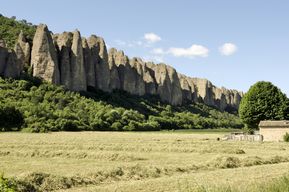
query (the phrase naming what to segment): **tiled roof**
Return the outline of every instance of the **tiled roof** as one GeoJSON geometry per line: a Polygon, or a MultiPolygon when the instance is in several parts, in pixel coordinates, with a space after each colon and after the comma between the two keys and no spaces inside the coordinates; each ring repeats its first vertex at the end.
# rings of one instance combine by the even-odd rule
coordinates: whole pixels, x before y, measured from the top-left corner
{"type": "Polygon", "coordinates": [[[282,120],[278,121],[260,121],[259,126],[260,127],[289,127],[289,120],[282,120]]]}

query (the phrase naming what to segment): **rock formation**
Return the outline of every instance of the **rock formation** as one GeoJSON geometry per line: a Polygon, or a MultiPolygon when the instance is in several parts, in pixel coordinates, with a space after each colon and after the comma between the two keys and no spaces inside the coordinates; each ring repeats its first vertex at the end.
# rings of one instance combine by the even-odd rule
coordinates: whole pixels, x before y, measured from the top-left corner
{"type": "Polygon", "coordinates": [[[30,61],[30,46],[28,42],[27,42],[24,34],[22,30],[21,31],[14,49],[16,54],[19,61],[21,73],[23,72],[25,64],[29,65],[30,61]]]}
{"type": "Polygon", "coordinates": [[[110,78],[109,91],[111,92],[115,89],[121,89],[120,83],[119,72],[118,74],[118,69],[115,63],[115,56],[117,52],[115,48],[113,48],[109,50],[108,55],[108,61],[110,72],[110,78]]]}
{"type": "Polygon", "coordinates": [[[73,33],[73,41],[70,53],[70,60],[71,80],[71,88],[69,88],[73,91],[78,91],[85,90],[87,89],[86,78],[86,74],[84,64],[84,58],[82,44],[82,40],[80,34],[80,32],[76,29],[73,33]]]}
{"type": "Polygon", "coordinates": [[[179,79],[177,73],[175,69],[169,66],[166,66],[170,80],[171,84],[171,101],[172,105],[181,105],[182,103],[182,99],[183,99],[182,95],[182,91],[179,79]]]}
{"type": "Polygon", "coordinates": [[[182,97],[186,99],[192,100],[192,93],[191,88],[185,75],[179,74],[178,72],[178,76],[180,83],[182,91],[182,97]]]}
{"type": "Polygon", "coordinates": [[[16,54],[14,50],[11,50],[3,40],[0,40],[0,74],[3,75],[4,78],[14,78],[20,75],[21,70],[21,66],[18,59],[16,54]]]}
{"type": "Polygon", "coordinates": [[[107,52],[105,43],[102,38],[92,34],[88,39],[81,37],[80,32],[76,29],[73,33],[69,32],[64,32],[61,34],[50,34],[46,25],[40,24],[34,37],[32,50],[31,53],[29,45],[26,41],[25,36],[22,31],[15,46],[15,52],[9,49],[5,43],[0,39],[0,74],[6,77],[16,77],[23,71],[25,63],[28,63],[30,59],[34,75],[57,85],[63,85],[68,89],[74,91],[86,90],[88,86],[93,86],[103,90],[111,92],[115,89],[122,89],[131,93],[139,95],[150,94],[159,94],[162,100],[168,101],[173,105],[181,105],[183,99],[187,99],[197,102],[202,102],[208,105],[216,106],[221,109],[231,106],[238,108],[242,97],[244,93],[233,90],[229,90],[223,87],[219,89],[206,79],[192,78],[177,73],[175,69],[162,63],[156,65],[152,62],[143,62],[140,58],[136,57],[131,59],[122,52],[112,48],[107,52]]]}
{"type": "Polygon", "coordinates": [[[155,78],[158,85],[157,90],[157,94],[159,94],[162,100],[165,100],[171,102],[172,100],[171,96],[172,92],[171,93],[172,86],[171,82],[167,69],[166,65],[163,63],[161,63],[156,65],[152,68],[155,72],[155,78]]]}
{"type": "Polygon", "coordinates": [[[52,39],[51,35],[48,30],[47,26],[42,24],[38,25],[37,30],[33,40],[33,44],[31,56],[31,66],[33,70],[33,75],[37,77],[39,77],[58,86],[60,85],[60,76],[58,62],[56,54],[56,52],[52,39]]]}
{"type": "Polygon", "coordinates": [[[58,58],[60,74],[60,84],[65,86],[67,89],[71,89],[71,75],[70,70],[71,72],[70,65],[70,53],[72,44],[71,41],[73,37],[73,34],[69,32],[65,32],[61,34],[57,34],[53,35],[53,38],[54,44],[58,52],[58,58]]]}
{"type": "Polygon", "coordinates": [[[125,90],[133,94],[135,94],[135,76],[132,68],[130,64],[130,61],[128,57],[124,55],[123,51],[119,51],[115,53],[114,51],[113,51],[109,53],[115,54],[111,56],[113,56],[115,63],[118,68],[118,72],[120,80],[120,85],[121,89],[125,90]]]}
{"type": "Polygon", "coordinates": [[[156,79],[155,81],[155,76],[154,72],[151,68],[147,67],[147,63],[144,63],[142,67],[143,67],[143,79],[145,83],[145,93],[148,94],[156,94],[157,86],[156,79]]]}
{"type": "Polygon", "coordinates": [[[105,43],[103,39],[100,37],[93,35],[86,40],[91,51],[91,63],[93,68],[93,66],[95,67],[95,71],[96,87],[105,91],[108,91],[109,87],[110,79],[110,71],[108,63],[108,56],[105,43]]]}
{"type": "Polygon", "coordinates": [[[86,76],[87,86],[91,86],[96,87],[96,75],[95,77],[96,68],[95,70],[96,63],[98,59],[98,56],[99,55],[91,54],[95,52],[92,52],[93,48],[91,50],[88,44],[86,39],[83,36],[82,39],[82,44],[84,56],[84,63],[86,74],[86,76]]]}
{"type": "Polygon", "coordinates": [[[133,70],[135,78],[135,94],[138,95],[144,95],[145,93],[145,82],[143,76],[144,75],[143,71],[143,67],[144,63],[140,58],[136,57],[135,57],[131,60],[130,64],[133,70]]]}

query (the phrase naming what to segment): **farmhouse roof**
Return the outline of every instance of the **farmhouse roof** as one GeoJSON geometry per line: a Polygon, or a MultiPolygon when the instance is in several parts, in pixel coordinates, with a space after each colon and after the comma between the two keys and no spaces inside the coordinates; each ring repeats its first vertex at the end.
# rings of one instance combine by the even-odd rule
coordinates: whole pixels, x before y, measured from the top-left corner
{"type": "Polygon", "coordinates": [[[260,127],[288,127],[289,125],[289,120],[281,120],[279,121],[260,121],[259,126],[260,127]]]}

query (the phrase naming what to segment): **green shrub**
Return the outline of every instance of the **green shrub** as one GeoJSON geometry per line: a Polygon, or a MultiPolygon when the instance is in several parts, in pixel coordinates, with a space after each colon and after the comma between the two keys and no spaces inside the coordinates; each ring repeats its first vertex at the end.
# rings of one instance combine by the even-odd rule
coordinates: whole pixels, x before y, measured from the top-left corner
{"type": "Polygon", "coordinates": [[[289,135],[286,131],[286,133],[283,137],[283,138],[285,142],[289,142],[289,135]]]}
{"type": "Polygon", "coordinates": [[[17,190],[17,186],[14,183],[10,182],[9,182],[8,178],[6,178],[4,177],[4,173],[3,171],[0,175],[0,191],[3,192],[15,192],[17,190]]]}

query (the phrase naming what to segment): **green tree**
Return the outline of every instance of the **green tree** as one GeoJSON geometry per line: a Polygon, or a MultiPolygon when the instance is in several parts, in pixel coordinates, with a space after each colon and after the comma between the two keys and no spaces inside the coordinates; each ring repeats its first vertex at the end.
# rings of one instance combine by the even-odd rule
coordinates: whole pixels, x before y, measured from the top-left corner
{"type": "Polygon", "coordinates": [[[245,94],[241,101],[239,108],[239,115],[242,120],[246,125],[249,130],[258,129],[258,125],[261,120],[281,120],[286,119],[288,112],[288,99],[285,93],[284,95],[279,88],[275,86],[270,82],[260,81],[250,87],[249,91],[245,94]]]}

